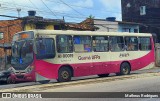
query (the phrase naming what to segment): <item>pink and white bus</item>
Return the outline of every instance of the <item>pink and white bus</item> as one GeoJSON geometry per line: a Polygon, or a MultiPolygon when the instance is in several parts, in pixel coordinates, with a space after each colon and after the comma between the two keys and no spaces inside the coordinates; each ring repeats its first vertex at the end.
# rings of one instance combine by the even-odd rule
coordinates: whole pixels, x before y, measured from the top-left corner
{"type": "Polygon", "coordinates": [[[115,73],[119,75],[125,75],[130,74],[130,71],[132,71],[144,68],[150,68],[154,67],[155,62],[154,55],[154,44],[153,39],[151,34],[145,33],[131,33],[109,32],[77,31],[43,30],[34,30],[30,31],[24,31],[18,33],[13,36],[12,47],[12,62],[11,60],[12,68],[12,72],[11,79],[17,81],[38,81],[42,83],[46,83],[52,79],[56,79],[60,82],[70,81],[72,76],[73,77],[96,75],[103,77],[107,76],[111,73],[115,73]]]}

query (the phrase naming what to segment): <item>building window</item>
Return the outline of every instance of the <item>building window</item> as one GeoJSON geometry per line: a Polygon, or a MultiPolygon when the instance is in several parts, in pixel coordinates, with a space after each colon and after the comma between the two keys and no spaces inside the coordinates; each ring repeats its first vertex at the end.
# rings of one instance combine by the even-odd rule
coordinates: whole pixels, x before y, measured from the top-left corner
{"type": "Polygon", "coordinates": [[[43,24],[36,24],[36,29],[45,29],[45,25],[43,24]]]}
{"type": "Polygon", "coordinates": [[[4,33],[2,32],[0,32],[0,39],[3,39],[4,37],[4,33]]]}
{"type": "Polygon", "coordinates": [[[72,36],[70,35],[57,35],[56,39],[57,47],[57,52],[60,53],[72,53],[73,51],[72,38],[72,36]]]}
{"type": "Polygon", "coordinates": [[[138,33],[138,29],[134,29],[134,33],[138,33]]]}
{"type": "Polygon", "coordinates": [[[91,36],[76,36],[78,35],[74,36],[73,40],[74,42],[74,48],[75,52],[91,52],[92,51],[91,42],[91,36]]]}
{"type": "Polygon", "coordinates": [[[140,15],[146,15],[146,6],[141,6],[140,9],[140,15]]]}
{"type": "Polygon", "coordinates": [[[61,26],[59,25],[54,25],[54,30],[61,30],[61,26]]]}
{"type": "Polygon", "coordinates": [[[125,37],[125,42],[126,50],[129,51],[137,51],[138,49],[138,41],[137,37],[125,37]]]}
{"type": "Polygon", "coordinates": [[[122,28],[122,32],[131,32],[131,28],[122,28]]]}
{"type": "Polygon", "coordinates": [[[129,3],[127,3],[126,7],[129,8],[131,7],[131,4],[129,3]]]}
{"type": "Polygon", "coordinates": [[[123,51],[124,51],[124,41],[123,37],[117,36],[112,36],[109,38],[109,42],[110,50],[114,52],[123,51]]]}
{"type": "Polygon", "coordinates": [[[92,43],[93,49],[93,51],[96,52],[107,52],[109,50],[108,37],[106,36],[93,36],[93,42],[92,40],[93,45],[92,43]]]}

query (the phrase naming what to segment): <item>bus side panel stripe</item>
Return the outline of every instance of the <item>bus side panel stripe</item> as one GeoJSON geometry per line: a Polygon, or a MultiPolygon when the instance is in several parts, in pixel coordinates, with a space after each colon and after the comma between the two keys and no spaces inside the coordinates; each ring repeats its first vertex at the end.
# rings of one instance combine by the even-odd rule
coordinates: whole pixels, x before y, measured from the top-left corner
{"type": "MultiPolygon", "coordinates": [[[[101,66],[99,67],[94,67],[90,68],[90,67],[92,63],[78,63],[70,64],[73,68],[74,76],[82,76],[93,75],[100,73],[113,73],[120,72],[120,64],[124,61],[120,60],[122,61],[115,61],[101,62],[97,62],[96,65],[102,65],[102,68],[101,66]],[[102,64],[106,64],[109,66],[107,67],[103,67],[104,65],[102,64]],[[102,69],[104,70],[99,70],[102,69]]],[[[36,67],[36,72],[42,76],[43,76],[50,79],[57,79],[58,77],[58,71],[62,64],[55,64],[51,63],[41,60],[37,60],[35,61],[36,67]]],[[[132,70],[137,70],[142,68],[148,65],[153,62],[154,62],[155,58],[154,60],[154,50],[151,50],[149,53],[142,57],[137,59],[131,60],[125,60],[128,61],[131,65],[131,70],[134,71],[132,70]]],[[[138,52],[137,53],[138,55],[138,52]]]]}
{"type": "Polygon", "coordinates": [[[58,76],[57,72],[59,67],[61,66],[57,64],[55,64],[49,63],[42,60],[36,60],[35,63],[35,67],[36,73],[38,73],[40,75],[50,79],[57,78],[58,76]]]}

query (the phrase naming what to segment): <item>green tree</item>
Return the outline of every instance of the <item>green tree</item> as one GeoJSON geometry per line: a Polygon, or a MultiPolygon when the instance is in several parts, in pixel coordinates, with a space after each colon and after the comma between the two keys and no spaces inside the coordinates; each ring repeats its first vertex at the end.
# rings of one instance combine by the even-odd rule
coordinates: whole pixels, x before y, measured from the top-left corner
{"type": "Polygon", "coordinates": [[[87,18],[92,19],[94,19],[96,17],[92,15],[88,15],[90,16],[87,18]]]}

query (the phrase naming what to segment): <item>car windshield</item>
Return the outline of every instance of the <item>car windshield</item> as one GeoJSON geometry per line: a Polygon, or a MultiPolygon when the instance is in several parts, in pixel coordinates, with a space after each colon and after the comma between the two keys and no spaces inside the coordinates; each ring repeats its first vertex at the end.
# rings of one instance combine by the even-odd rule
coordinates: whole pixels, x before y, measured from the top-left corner
{"type": "Polygon", "coordinates": [[[18,70],[24,69],[30,64],[32,63],[33,59],[33,41],[31,40],[25,40],[21,41],[16,41],[12,43],[12,54],[11,65],[16,69],[20,69],[18,70]]]}

